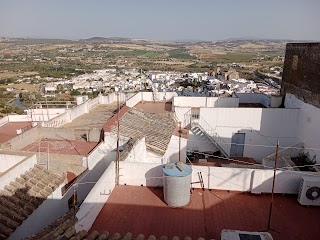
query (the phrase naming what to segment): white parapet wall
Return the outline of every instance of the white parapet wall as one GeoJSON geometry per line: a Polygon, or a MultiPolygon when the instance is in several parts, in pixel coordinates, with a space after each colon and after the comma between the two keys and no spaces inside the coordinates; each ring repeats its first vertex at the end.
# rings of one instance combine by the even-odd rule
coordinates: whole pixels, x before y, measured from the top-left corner
{"type": "MultiPolygon", "coordinates": [[[[36,154],[26,154],[25,156],[19,156],[13,155],[9,156],[9,153],[5,154],[5,155],[15,162],[17,163],[11,166],[11,167],[4,171],[3,170],[0,176],[0,189],[4,189],[5,186],[10,184],[10,182],[14,181],[16,177],[18,177],[22,174],[29,170],[29,169],[34,167],[34,165],[38,163],[37,162],[36,154]],[[22,157],[24,158],[20,160],[18,160],[22,157]]],[[[1,154],[1,161],[7,159],[5,160],[9,160],[10,159],[3,158],[3,154],[1,154]]]]}
{"type": "MultiPolygon", "coordinates": [[[[271,193],[273,178],[273,170],[243,168],[227,167],[192,166],[192,182],[200,182],[199,173],[201,173],[203,180],[204,188],[209,189],[229,190],[233,191],[250,192],[257,194],[264,193],[271,193]]],[[[120,185],[146,186],[153,187],[162,186],[163,176],[162,169],[163,165],[154,163],[140,163],[120,162],[120,185]]],[[[275,183],[275,193],[294,194],[298,194],[300,184],[303,174],[314,174],[320,178],[320,173],[301,172],[291,171],[277,171],[275,183]]],[[[201,187],[200,183],[192,184],[192,187],[199,188],[201,187]]]]}
{"type": "Polygon", "coordinates": [[[4,125],[9,122],[9,118],[10,117],[6,116],[0,119],[0,127],[4,125]]]}
{"type": "Polygon", "coordinates": [[[3,149],[10,150],[19,150],[25,147],[30,144],[30,143],[35,142],[39,139],[40,133],[39,128],[37,127],[35,127],[31,129],[27,131],[26,131],[19,135],[13,138],[6,142],[1,144],[1,148],[3,149]]]}
{"type": "Polygon", "coordinates": [[[31,121],[31,117],[27,115],[10,115],[8,116],[9,122],[26,122],[31,121]]]}
{"type": "Polygon", "coordinates": [[[235,94],[239,99],[239,103],[259,103],[265,106],[266,107],[270,107],[271,103],[271,101],[270,97],[262,93],[237,93],[235,94]]]}
{"type": "Polygon", "coordinates": [[[174,99],[173,98],[178,96],[179,95],[175,92],[158,92],[155,94],[152,92],[138,92],[128,100],[126,102],[126,106],[131,107],[133,107],[141,101],[145,101],[150,102],[150,101],[165,102],[170,102],[174,99]]]}
{"type": "Polygon", "coordinates": [[[239,98],[235,97],[189,97],[179,96],[173,98],[173,107],[193,107],[197,108],[202,107],[210,107],[208,108],[215,107],[232,107],[234,108],[239,106],[239,98]]]}
{"type": "Polygon", "coordinates": [[[172,135],[166,151],[163,157],[163,163],[166,163],[175,162],[179,161],[179,141],[180,143],[180,161],[181,161],[185,163],[186,162],[186,158],[187,144],[188,139],[181,137],[180,139],[178,136],[172,135]]]}
{"type": "Polygon", "coordinates": [[[27,115],[29,120],[27,121],[40,122],[47,121],[60,115],[66,112],[66,109],[64,108],[48,108],[50,109],[44,108],[38,108],[34,109],[28,109],[24,111],[28,114],[27,115]]]}
{"type": "Polygon", "coordinates": [[[137,104],[142,100],[142,92],[138,92],[140,93],[137,93],[128,100],[126,102],[126,106],[130,107],[134,107],[137,104]]]}
{"type": "Polygon", "coordinates": [[[120,167],[119,176],[120,174],[119,183],[122,185],[127,184],[125,185],[139,186],[143,185],[144,186],[156,187],[157,186],[162,186],[162,165],[157,163],[137,163],[127,162],[123,161],[125,162],[120,162],[120,167]]]}
{"type": "Polygon", "coordinates": [[[319,125],[320,113],[320,109],[310,104],[304,102],[296,97],[295,95],[287,93],[285,99],[285,108],[300,108],[296,126],[296,130],[299,138],[303,143],[304,141],[305,152],[309,152],[309,153],[312,158],[315,154],[317,163],[320,163],[320,129],[319,125]]]}
{"type": "Polygon", "coordinates": [[[83,230],[88,231],[91,227],[96,218],[101,210],[108,199],[115,186],[115,164],[113,161],[106,170],[92,189],[81,205],[79,210],[76,216],[78,220],[75,226],[77,232],[83,230]]]}
{"type": "Polygon", "coordinates": [[[16,155],[13,153],[3,153],[1,150],[0,153],[0,157],[1,161],[0,168],[0,172],[2,172],[2,173],[6,171],[26,158],[26,156],[20,155],[16,155]]]}

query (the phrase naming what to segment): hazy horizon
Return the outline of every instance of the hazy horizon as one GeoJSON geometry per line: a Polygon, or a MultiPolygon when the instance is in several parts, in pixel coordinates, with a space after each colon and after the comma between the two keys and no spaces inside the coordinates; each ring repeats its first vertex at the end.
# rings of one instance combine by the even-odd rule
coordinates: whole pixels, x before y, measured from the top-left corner
{"type": "Polygon", "coordinates": [[[180,1],[150,1],[146,0],[128,1],[123,0],[113,1],[104,1],[100,0],[94,1],[71,0],[67,1],[60,0],[50,1],[33,0],[27,1],[14,0],[10,1],[1,1],[0,6],[0,37],[19,38],[66,39],[74,40],[101,37],[107,38],[114,37],[154,40],[175,41],[211,41],[224,40],[236,38],[245,39],[299,40],[304,41],[320,41],[320,31],[317,25],[320,21],[320,15],[318,11],[320,7],[320,1],[314,0],[283,0],[255,1],[251,0],[237,1],[228,0],[224,1],[201,0],[195,1],[188,0],[180,1]]]}

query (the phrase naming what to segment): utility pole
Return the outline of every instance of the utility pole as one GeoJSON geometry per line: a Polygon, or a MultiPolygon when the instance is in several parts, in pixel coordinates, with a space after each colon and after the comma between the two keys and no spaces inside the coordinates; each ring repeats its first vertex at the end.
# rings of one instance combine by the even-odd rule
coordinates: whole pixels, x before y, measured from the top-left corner
{"type": "Polygon", "coordinates": [[[119,146],[120,134],[120,130],[119,113],[120,109],[119,98],[119,89],[117,89],[117,110],[118,108],[117,115],[117,148],[116,165],[116,184],[118,187],[119,183],[119,169],[120,153],[119,146]]]}

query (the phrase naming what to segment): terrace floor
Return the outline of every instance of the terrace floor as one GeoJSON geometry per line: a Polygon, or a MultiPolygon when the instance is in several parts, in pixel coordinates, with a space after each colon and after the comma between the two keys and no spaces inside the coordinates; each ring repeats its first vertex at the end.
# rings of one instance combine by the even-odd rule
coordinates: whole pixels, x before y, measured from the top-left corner
{"type": "Polygon", "coordinates": [[[16,131],[19,129],[28,129],[32,128],[31,122],[10,122],[0,127],[0,143],[2,143],[6,142],[15,137],[18,135],[16,131]]]}
{"type": "Polygon", "coordinates": [[[22,151],[37,152],[48,152],[48,147],[49,149],[49,153],[65,154],[72,155],[79,155],[84,156],[91,152],[96,146],[97,146],[98,142],[89,142],[73,140],[63,140],[47,139],[45,140],[37,141],[30,144],[29,145],[22,149],[22,151]]]}
{"type": "MultiPolygon", "coordinates": [[[[181,239],[187,235],[195,239],[202,237],[206,239],[220,239],[220,234],[223,229],[229,229],[249,231],[266,231],[271,195],[254,195],[238,192],[211,190],[213,191],[196,189],[192,194],[190,203],[187,206],[179,208],[172,208],[165,204],[163,200],[163,188],[154,188],[131,186],[118,186],[113,191],[92,226],[90,232],[94,230],[101,232],[106,230],[113,234],[116,232],[123,234],[130,232],[135,236],[141,233],[148,236],[152,234],[159,238],[164,235],[170,238],[177,236],[181,239]]],[[[319,239],[320,233],[320,225],[319,221],[320,211],[319,207],[309,207],[301,206],[297,201],[297,195],[275,195],[271,223],[271,228],[274,230],[269,230],[275,240],[302,240],[319,239]]]]}
{"type": "Polygon", "coordinates": [[[170,102],[140,102],[134,106],[136,108],[148,113],[161,113],[170,112],[172,109],[172,103],[170,102]]]}
{"type": "Polygon", "coordinates": [[[100,104],[98,105],[87,113],[84,114],[78,117],[71,122],[60,127],[62,128],[83,129],[102,128],[104,124],[108,121],[108,119],[112,117],[117,109],[117,102],[113,102],[115,103],[107,104],[100,104]]]}

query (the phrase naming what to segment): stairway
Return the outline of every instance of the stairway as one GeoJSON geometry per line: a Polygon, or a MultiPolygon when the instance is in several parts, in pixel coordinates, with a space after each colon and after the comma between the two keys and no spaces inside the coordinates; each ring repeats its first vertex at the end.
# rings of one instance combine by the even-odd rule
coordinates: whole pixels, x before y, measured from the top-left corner
{"type": "Polygon", "coordinates": [[[221,153],[224,157],[229,158],[230,156],[230,151],[231,145],[225,142],[225,140],[221,137],[219,135],[200,115],[198,110],[191,109],[191,110],[186,113],[185,112],[184,118],[185,124],[189,126],[191,131],[193,129],[199,132],[200,131],[210,140],[221,153]]]}
{"type": "Polygon", "coordinates": [[[212,143],[211,139],[207,137],[207,135],[197,126],[193,126],[190,130],[189,139],[187,147],[188,150],[196,150],[200,152],[215,152],[220,151],[216,146],[214,143],[212,143]]]}

